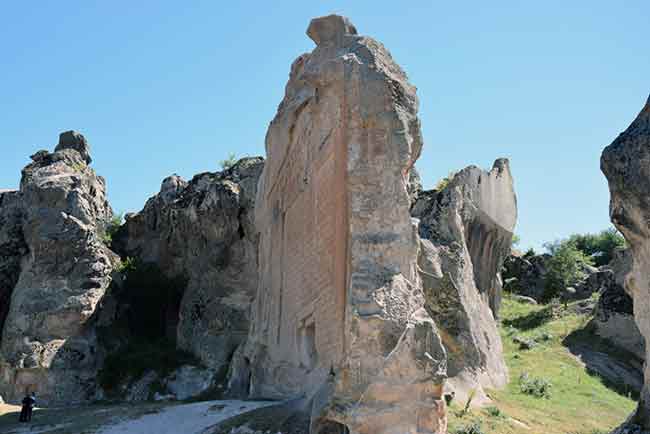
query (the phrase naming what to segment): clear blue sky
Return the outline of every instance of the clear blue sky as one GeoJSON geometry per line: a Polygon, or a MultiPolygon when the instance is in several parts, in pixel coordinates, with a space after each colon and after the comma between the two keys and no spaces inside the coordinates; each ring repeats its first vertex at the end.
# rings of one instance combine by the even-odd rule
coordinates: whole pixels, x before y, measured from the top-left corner
{"type": "Polygon", "coordinates": [[[0,2],[0,147],[0,188],[15,188],[29,155],[38,149],[52,149],[61,130],[74,129],[83,132],[93,146],[94,168],[107,179],[110,199],[115,211],[137,211],[158,188],[163,177],[175,172],[187,178],[198,172],[218,169],[218,162],[232,151],[240,155],[263,154],[265,131],[282,97],[292,60],[314,46],[304,33],[311,17],[337,12],[349,16],[361,34],[373,36],[384,43],[418,88],[425,145],[418,167],[428,188],[450,171],[473,163],[488,168],[496,157],[511,158],[519,201],[518,233],[525,248],[577,232],[594,231],[608,227],[608,191],[598,167],[601,150],[631,122],[650,92],[650,1],[455,2],[305,1],[243,2],[197,1],[66,1],[0,2]]]}

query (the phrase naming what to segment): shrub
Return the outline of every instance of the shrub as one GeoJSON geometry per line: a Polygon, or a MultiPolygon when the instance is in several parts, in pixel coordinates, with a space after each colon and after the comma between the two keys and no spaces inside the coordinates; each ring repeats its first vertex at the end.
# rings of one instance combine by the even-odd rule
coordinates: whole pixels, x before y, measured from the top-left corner
{"type": "Polygon", "coordinates": [[[441,179],[437,182],[435,186],[435,190],[440,191],[444,190],[453,179],[456,175],[458,172],[454,171],[451,171],[447,176],[441,179]]]}
{"type": "Polygon", "coordinates": [[[475,422],[468,425],[461,426],[454,430],[452,434],[484,434],[482,427],[480,422],[475,422]]]}
{"type": "Polygon", "coordinates": [[[177,349],[172,341],[164,340],[154,341],[138,340],[130,343],[118,351],[110,354],[106,358],[103,366],[98,375],[99,384],[108,392],[114,391],[116,386],[141,378],[147,371],[152,370],[156,372],[162,377],[166,376],[182,365],[199,365],[198,360],[190,353],[177,349]]]}
{"type": "Polygon", "coordinates": [[[236,164],[237,160],[236,154],[232,152],[231,151],[226,159],[220,161],[220,165],[222,169],[222,170],[226,170],[230,168],[236,164]]]}
{"type": "Polygon", "coordinates": [[[501,418],[505,416],[504,414],[498,407],[494,406],[490,406],[486,408],[486,410],[487,414],[492,417],[497,418],[501,418]]]}
{"type": "Polygon", "coordinates": [[[106,245],[110,246],[112,242],[114,236],[120,228],[123,222],[123,216],[122,212],[117,214],[113,215],[106,225],[102,239],[106,245]]]}
{"type": "Polygon", "coordinates": [[[600,266],[608,264],[612,260],[615,249],[626,247],[626,243],[624,237],[614,228],[610,228],[595,234],[573,234],[566,242],[573,244],[575,247],[593,260],[595,266],[600,266]]]}
{"type": "Polygon", "coordinates": [[[581,251],[577,249],[573,243],[561,241],[545,245],[552,255],[547,262],[547,273],[545,277],[545,298],[547,299],[555,297],[565,288],[575,285],[585,277],[584,268],[593,264],[591,258],[581,251]]]}
{"type": "Polygon", "coordinates": [[[125,274],[130,272],[134,270],[136,266],[136,261],[135,259],[131,257],[127,257],[126,259],[120,261],[120,262],[116,269],[119,272],[125,274]]]}
{"type": "Polygon", "coordinates": [[[521,374],[519,379],[520,389],[522,393],[534,396],[540,398],[550,398],[551,394],[551,389],[552,385],[549,380],[541,377],[532,377],[527,373],[525,372],[521,374]]]}

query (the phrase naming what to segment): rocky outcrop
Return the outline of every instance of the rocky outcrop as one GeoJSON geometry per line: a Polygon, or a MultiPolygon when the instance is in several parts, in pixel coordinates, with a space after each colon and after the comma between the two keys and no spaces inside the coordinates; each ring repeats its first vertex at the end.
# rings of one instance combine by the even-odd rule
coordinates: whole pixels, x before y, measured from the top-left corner
{"type": "Polygon", "coordinates": [[[645,343],[634,320],[633,307],[633,301],[629,294],[624,290],[624,279],[631,269],[632,261],[631,252],[627,250],[620,250],[615,252],[614,257],[607,270],[603,270],[598,273],[608,277],[608,280],[601,279],[602,283],[601,294],[590,325],[595,334],[633,355],[640,361],[639,366],[641,366],[645,357],[645,343]]]}
{"type": "Polygon", "coordinates": [[[106,199],[105,181],[89,167],[89,145],[80,133],[66,132],[61,135],[55,152],[39,151],[31,157],[33,162],[23,169],[20,191],[1,194],[0,215],[3,222],[0,237],[3,248],[1,268],[3,298],[11,291],[11,298],[3,329],[0,350],[0,394],[14,402],[27,390],[37,391],[43,404],[70,403],[86,399],[93,394],[97,367],[95,330],[87,326],[111,281],[111,274],[118,259],[101,240],[106,223],[113,213],[106,199]]]}
{"type": "Polygon", "coordinates": [[[504,259],[509,255],[517,212],[513,182],[507,159],[496,160],[491,171],[487,172],[473,166],[458,172],[442,191],[423,192],[413,206],[412,214],[420,220],[419,229],[421,244],[418,263],[426,299],[425,307],[438,326],[448,357],[448,381],[460,399],[471,390],[477,391],[480,398],[484,387],[502,387],[507,381],[507,371],[503,358],[501,341],[494,318],[499,309],[502,290],[500,272],[504,259]]]}
{"type": "Polygon", "coordinates": [[[446,433],[446,409],[442,396],[449,358],[453,374],[469,378],[464,384],[501,386],[507,378],[491,305],[497,313],[501,288],[498,272],[510,246],[516,215],[516,204],[507,162],[499,159],[490,173],[472,167],[462,172],[445,193],[424,192],[413,166],[422,148],[415,89],[385,48],[371,38],[359,36],[348,19],[334,15],[311,20],[307,33],[317,45],[313,52],[301,56],[293,63],[284,98],[266,136],[267,162],[260,180],[256,205],[256,226],[260,233],[258,290],[252,313],[252,327],[246,344],[238,349],[231,368],[229,390],[253,397],[281,398],[302,397],[311,402],[311,431],[365,433],[446,433]]]}
{"type": "Polygon", "coordinates": [[[245,340],[249,326],[249,310],[257,285],[257,234],[254,228],[253,213],[258,180],[264,165],[263,158],[243,158],[230,168],[221,172],[198,174],[189,182],[175,175],[163,180],[160,192],[148,200],[143,210],[136,214],[127,214],[125,223],[115,237],[113,246],[122,256],[135,258],[142,263],[154,263],[170,280],[182,275],[186,288],[181,288],[182,297],[178,306],[172,307],[167,324],[179,347],[192,353],[213,370],[225,372],[233,352],[245,340]]]}
{"type": "Polygon", "coordinates": [[[530,297],[538,301],[543,301],[546,289],[546,284],[547,262],[550,257],[550,254],[530,255],[523,255],[517,252],[513,252],[504,260],[504,267],[502,273],[505,290],[512,293],[530,297]]]}
{"type": "MultiPolygon", "coordinates": [[[[610,201],[610,219],[628,242],[633,259],[631,270],[625,277],[624,287],[632,297],[635,321],[646,342],[645,349],[645,360],[648,360],[648,340],[650,338],[650,235],[650,165],[650,99],[627,130],[620,134],[603,152],[601,159],[601,168],[608,181],[611,196],[610,201]]],[[[616,433],[639,432],[650,432],[650,366],[646,362],[644,376],[644,385],[637,410],[616,433]]]]}

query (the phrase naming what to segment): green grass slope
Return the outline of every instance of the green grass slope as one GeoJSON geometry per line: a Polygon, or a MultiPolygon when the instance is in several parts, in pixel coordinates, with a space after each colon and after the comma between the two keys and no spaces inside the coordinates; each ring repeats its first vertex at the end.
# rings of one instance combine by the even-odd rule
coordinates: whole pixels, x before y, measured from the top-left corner
{"type": "Polygon", "coordinates": [[[605,434],[624,421],[636,406],[630,392],[626,394],[608,387],[603,379],[589,373],[584,366],[563,344],[568,335],[572,340],[583,339],[585,344],[603,346],[594,336],[584,330],[591,316],[580,314],[576,304],[539,306],[524,304],[505,296],[501,313],[500,329],[510,377],[509,385],[505,389],[488,391],[493,401],[492,406],[463,412],[466,402],[454,402],[450,409],[450,433],[469,434],[605,434]]]}

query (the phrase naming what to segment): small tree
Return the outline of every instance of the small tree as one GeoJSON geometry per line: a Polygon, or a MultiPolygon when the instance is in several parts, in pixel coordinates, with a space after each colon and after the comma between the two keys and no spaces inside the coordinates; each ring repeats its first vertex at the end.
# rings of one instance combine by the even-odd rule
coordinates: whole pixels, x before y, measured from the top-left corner
{"type": "Polygon", "coordinates": [[[458,172],[456,171],[451,171],[447,176],[441,179],[436,183],[435,190],[440,191],[444,190],[448,185],[454,178],[458,172]]]}
{"type": "Polygon", "coordinates": [[[617,248],[625,247],[626,243],[624,237],[613,227],[594,234],[574,234],[567,241],[574,244],[576,248],[592,258],[596,266],[606,265],[612,260],[614,252],[617,248]]]}
{"type": "Polygon", "coordinates": [[[593,260],[583,252],[576,247],[572,242],[566,240],[544,245],[552,255],[547,263],[546,286],[546,291],[545,295],[548,299],[552,298],[565,288],[575,285],[585,277],[584,268],[593,264],[593,260]]]}
{"type": "Polygon", "coordinates": [[[226,170],[230,168],[236,164],[237,160],[236,154],[232,152],[231,151],[226,159],[220,161],[220,163],[222,170],[226,170]]]}
{"type": "Polygon", "coordinates": [[[123,222],[123,213],[119,213],[113,215],[106,225],[104,234],[103,239],[104,243],[110,246],[112,242],[114,236],[117,232],[121,226],[123,222]]]}

